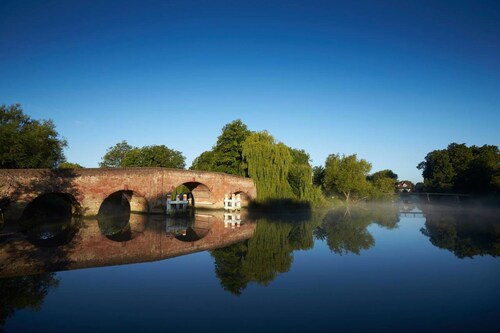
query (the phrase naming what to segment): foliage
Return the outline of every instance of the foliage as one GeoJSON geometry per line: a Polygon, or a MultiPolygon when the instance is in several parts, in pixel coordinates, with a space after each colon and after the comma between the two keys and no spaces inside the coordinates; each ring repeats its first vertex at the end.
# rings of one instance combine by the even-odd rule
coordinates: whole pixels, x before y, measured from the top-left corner
{"type": "Polygon", "coordinates": [[[61,163],[65,161],[63,150],[67,145],[66,140],[59,137],[59,135],[52,120],[33,120],[29,116],[24,114],[19,104],[9,106],[3,105],[0,106],[0,168],[55,168],[61,163]]]}
{"type": "Polygon", "coordinates": [[[312,203],[319,204],[323,201],[323,196],[321,190],[318,188],[313,186],[313,170],[309,164],[310,156],[303,150],[289,148],[293,159],[292,163],[290,166],[287,178],[294,195],[298,200],[312,203]]]}
{"type": "Polygon", "coordinates": [[[224,172],[226,173],[246,176],[246,169],[242,166],[243,156],[242,158],[243,143],[250,134],[250,132],[247,127],[242,121],[238,119],[224,126],[215,146],[213,149],[214,154],[213,158],[212,171],[224,172]]]}
{"type": "Polygon", "coordinates": [[[318,186],[322,186],[323,184],[324,179],[325,175],[325,168],[322,166],[317,166],[313,167],[313,185],[318,186]]]}
{"type": "Polygon", "coordinates": [[[122,162],[128,152],[135,148],[129,145],[127,141],[123,140],[112,147],[108,148],[106,154],[102,157],[102,162],[98,163],[101,168],[118,168],[123,167],[122,162]]]}
{"type": "Polygon", "coordinates": [[[321,191],[312,184],[313,171],[309,163],[310,157],[304,150],[292,149],[281,143],[276,142],[274,138],[267,132],[253,133],[248,130],[246,126],[239,119],[223,126],[222,132],[212,150],[204,152],[193,161],[190,169],[197,170],[216,171],[245,176],[249,176],[256,182],[259,201],[274,199],[292,199],[311,203],[320,204],[324,201],[321,191]]]}
{"type": "Polygon", "coordinates": [[[375,199],[380,198],[386,198],[392,196],[395,192],[395,187],[397,180],[398,176],[391,170],[383,170],[374,173],[374,174],[369,176],[368,179],[371,184],[371,194],[370,192],[371,197],[375,199]]]}
{"type": "Polygon", "coordinates": [[[170,149],[164,145],[153,145],[140,148],[135,148],[126,153],[126,154],[122,161],[122,167],[156,167],[179,168],[181,169],[185,167],[185,157],[178,151],[170,149]]]}
{"type": "Polygon", "coordinates": [[[426,155],[425,162],[421,162],[417,167],[419,169],[423,169],[424,186],[427,191],[447,191],[453,189],[453,181],[456,175],[452,165],[448,154],[446,150],[436,150],[426,155]]]}
{"type": "Polygon", "coordinates": [[[332,193],[343,194],[347,202],[352,198],[359,199],[368,195],[370,189],[370,185],[367,180],[367,175],[371,168],[371,164],[364,159],[358,160],[356,155],[344,156],[334,155],[332,154],[327,157],[325,164],[325,173],[323,185],[324,188],[327,193],[332,193]]]}
{"type": "Polygon", "coordinates": [[[293,160],[293,158],[288,147],[281,143],[277,143],[271,135],[265,131],[250,134],[243,144],[243,148],[242,155],[250,177],[255,181],[257,188],[258,200],[263,201],[269,199],[279,199],[293,198],[292,190],[288,180],[288,174],[289,168],[293,160]]]}
{"type": "Polygon", "coordinates": [[[156,145],[146,146],[139,148],[130,146],[125,140],[109,148],[103,158],[100,167],[105,168],[136,167],[157,167],[180,168],[185,168],[185,157],[178,151],[170,149],[164,145],[156,145]]]}
{"type": "Polygon", "coordinates": [[[422,170],[422,174],[424,178],[424,190],[429,191],[443,192],[454,191],[469,193],[477,193],[498,192],[500,189],[500,153],[498,147],[493,145],[484,145],[480,147],[474,146],[468,147],[464,144],[451,143],[446,149],[440,150],[435,150],[427,154],[424,161],[419,164],[417,168],[422,170]]]}
{"type": "Polygon", "coordinates": [[[82,168],[84,167],[77,163],[68,162],[64,162],[59,165],[59,169],[71,169],[82,168]]]}
{"type": "Polygon", "coordinates": [[[196,170],[209,171],[213,170],[214,153],[215,152],[212,150],[203,152],[200,156],[199,156],[194,159],[190,168],[192,170],[196,170]]]}
{"type": "Polygon", "coordinates": [[[216,143],[212,150],[204,152],[194,160],[190,168],[193,170],[201,170],[223,172],[225,173],[238,175],[247,176],[247,171],[243,165],[242,148],[243,143],[250,133],[247,126],[239,119],[225,125],[222,129],[222,131],[218,138],[216,143]]]}

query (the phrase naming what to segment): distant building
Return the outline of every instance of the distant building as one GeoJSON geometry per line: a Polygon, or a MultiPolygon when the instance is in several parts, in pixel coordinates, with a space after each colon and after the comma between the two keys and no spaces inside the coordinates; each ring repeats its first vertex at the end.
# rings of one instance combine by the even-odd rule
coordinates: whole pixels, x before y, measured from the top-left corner
{"type": "Polygon", "coordinates": [[[406,181],[401,181],[396,184],[396,191],[401,193],[404,192],[413,192],[414,190],[414,184],[410,181],[408,181],[404,180],[406,181]]]}

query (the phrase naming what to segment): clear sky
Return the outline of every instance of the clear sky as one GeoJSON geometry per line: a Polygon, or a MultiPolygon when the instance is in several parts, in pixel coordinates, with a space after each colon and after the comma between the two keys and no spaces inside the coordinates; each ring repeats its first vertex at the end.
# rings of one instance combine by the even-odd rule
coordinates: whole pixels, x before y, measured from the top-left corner
{"type": "Polygon", "coordinates": [[[269,1],[75,1],[38,1],[0,0],[0,104],[20,103],[27,114],[36,119],[53,119],[59,133],[68,140],[67,159],[87,167],[96,167],[108,148],[125,139],[133,146],[164,144],[183,153],[189,166],[194,158],[212,146],[226,123],[239,118],[253,131],[267,130],[278,140],[292,147],[307,150],[314,165],[322,165],[329,153],[356,154],[372,163],[374,171],[391,168],[402,179],[421,181],[421,172],[415,168],[431,150],[445,148],[451,141],[469,145],[500,144],[500,1],[269,1]]]}

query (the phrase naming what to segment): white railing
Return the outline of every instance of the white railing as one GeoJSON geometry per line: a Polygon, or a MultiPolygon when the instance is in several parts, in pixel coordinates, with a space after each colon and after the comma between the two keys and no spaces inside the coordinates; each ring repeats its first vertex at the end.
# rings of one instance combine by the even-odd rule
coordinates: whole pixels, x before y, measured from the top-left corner
{"type": "Polygon", "coordinates": [[[176,200],[171,200],[171,195],[167,195],[166,208],[166,213],[169,214],[173,212],[181,211],[184,212],[188,209],[186,208],[191,205],[192,199],[188,198],[187,194],[183,194],[182,197],[179,195],[176,196],[176,200]]]}
{"type": "Polygon", "coordinates": [[[224,210],[240,210],[241,208],[241,198],[240,194],[236,194],[236,196],[233,192],[230,199],[228,194],[225,194],[224,203],[224,210]]]}

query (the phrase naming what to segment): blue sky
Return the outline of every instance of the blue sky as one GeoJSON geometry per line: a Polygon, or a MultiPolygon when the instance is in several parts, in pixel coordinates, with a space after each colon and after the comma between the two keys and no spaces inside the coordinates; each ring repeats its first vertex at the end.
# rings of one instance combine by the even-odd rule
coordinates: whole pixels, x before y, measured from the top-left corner
{"type": "Polygon", "coordinates": [[[53,119],[59,133],[68,140],[67,159],[87,167],[96,167],[108,148],[125,139],[133,146],[164,144],[183,153],[189,166],[194,158],[214,144],[224,124],[239,118],[253,131],[267,130],[278,140],[292,147],[307,150],[314,165],[322,165],[329,153],[356,154],[372,163],[373,170],[392,169],[402,179],[421,181],[421,172],[415,167],[432,150],[445,148],[451,141],[469,145],[500,144],[500,1],[490,1],[11,1],[1,0],[0,5],[0,104],[20,103],[26,113],[36,119],[53,119]]]}

